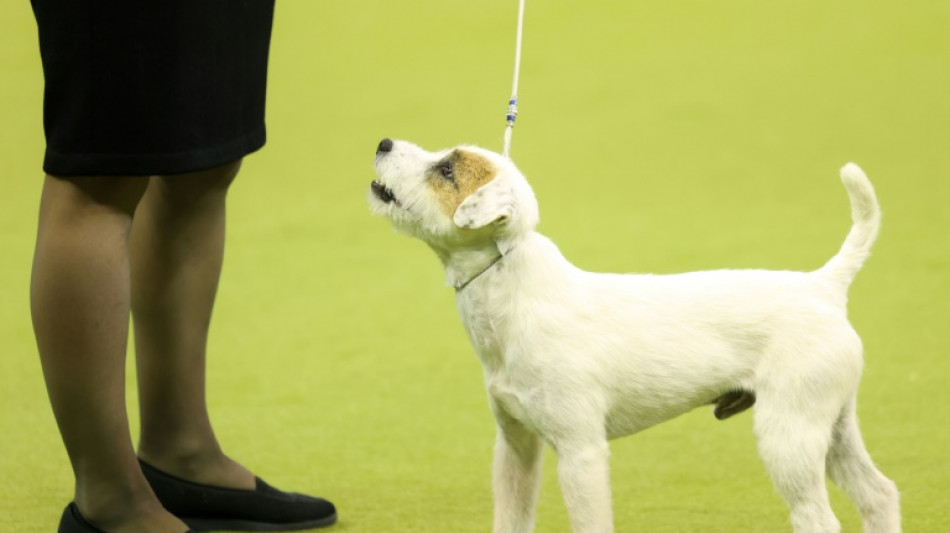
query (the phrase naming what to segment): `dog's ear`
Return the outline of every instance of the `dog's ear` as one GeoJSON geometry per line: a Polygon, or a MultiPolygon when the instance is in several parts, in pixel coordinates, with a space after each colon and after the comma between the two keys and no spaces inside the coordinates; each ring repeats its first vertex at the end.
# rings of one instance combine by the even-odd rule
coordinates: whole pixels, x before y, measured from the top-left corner
{"type": "Polygon", "coordinates": [[[453,216],[453,221],[458,227],[466,229],[478,229],[497,222],[503,224],[509,221],[514,216],[516,208],[516,202],[513,188],[508,180],[496,178],[483,185],[460,203],[453,216]]]}

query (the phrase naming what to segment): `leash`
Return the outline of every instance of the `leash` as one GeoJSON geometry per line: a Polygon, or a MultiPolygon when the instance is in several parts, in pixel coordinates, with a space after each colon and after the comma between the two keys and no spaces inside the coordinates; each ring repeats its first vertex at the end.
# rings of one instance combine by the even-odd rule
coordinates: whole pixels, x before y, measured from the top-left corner
{"type": "MultiPolygon", "coordinates": [[[[518,112],[517,103],[518,81],[519,83],[522,43],[524,11],[525,0],[519,0],[519,5],[516,36],[515,57],[512,91],[506,115],[506,128],[504,134],[504,141],[503,156],[509,159],[512,132],[518,112]]],[[[457,283],[455,287],[456,293],[460,292],[476,279],[485,273],[503,259],[504,254],[499,254],[482,269],[469,279],[463,282],[457,283]]]]}
{"type": "Polygon", "coordinates": [[[477,273],[466,281],[462,282],[456,284],[455,289],[456,293],[460,292],[476,279],[485,273],[501,260],[505,256],[502,254],[497,255],[490,263],[477,273]]]}
{"type": "Polygon", "coordinates": [[[519,0],[515,53],[515,59],[512,91],[506,115],[506,128],[504,134],[504,144],[503,153],[504,157],[509,158],[512,132],[518,112],[517,105],[518,81],[519,83],[521,56],[523,28],[524,10],[525,0],[519,0]]]}

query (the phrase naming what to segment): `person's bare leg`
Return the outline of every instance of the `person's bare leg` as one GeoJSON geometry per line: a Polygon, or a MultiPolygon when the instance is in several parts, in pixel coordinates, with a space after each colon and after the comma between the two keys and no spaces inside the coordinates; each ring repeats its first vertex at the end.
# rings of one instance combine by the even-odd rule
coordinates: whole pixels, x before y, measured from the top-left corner
{"type": "Polygon", "coordinates": [[[38,348],[52,408],[75,475],[75,501],[81,513],[94,524],[110,533],[139,532],[183,532],[187,527],[162,508],[140,471],[131,441],[125,402],[125,367],[130,307],[129,260],[128,239],[132,216],[146,185],[146,178],[103,178],[91,177],[63,179],[47,176],[43,188],[31,286],[31,310],[38,348]]]}
{"type": "Polygon", "coordinates": [[[132,231],[132,307],[140,399],[141,429],[138,454],[141,459],[160,470],[199,483],[224,487],[253,489],[255,485],[254,475],[223,453],[213,432],[206,405],[205,388],[206,342],[223,259],[225,230],[225,207],[227,191],[240,166],[239,162],[203,171],[179,175],[153,177],[136,214],[132,231]]]}

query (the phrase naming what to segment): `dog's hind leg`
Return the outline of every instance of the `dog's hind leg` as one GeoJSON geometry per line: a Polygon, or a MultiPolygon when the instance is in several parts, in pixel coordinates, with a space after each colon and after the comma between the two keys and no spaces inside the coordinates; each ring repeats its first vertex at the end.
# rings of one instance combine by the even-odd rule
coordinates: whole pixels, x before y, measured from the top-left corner
{"type": "Polygon", "coordinates": [[[899,496],[896,485],[882,474],[874,465],[866,449],[858,427],[854,401],[852,400],[844,408],[834,428],[831,445],[827,459],[827,472],[834,482],[843,489],[859,510],[865,533],[900,533],[901,527],[899,496]]]}
{"type": "Polygon", "coordinates": [[[539,497],[543,454],[543,443],[540,438],[496,407],[495,410],[498,427],[494,452],[493,476],[494,518],[493,533],[530,533],[534,528],[536,505],[539,497]]]}
{"type": "Polygon", "coordinates": [[[559,478],[563,495],[574,533],[610,533],[614,531],[612,513],[609,468],[609,447],[605,437],[594,440],[553,443],[557,451],[559,478]]]}
{"type": "Polygon", "coordinates": [[[802,404],[808,399],[783,397],[759,392],[755,414],[754,427],[758,442],[759,453],[778,491],[782,495],[790,509],[792,525],[795,533],[839,533],[840,525],[831,508],[825,481],[825,462],[837,409],[831,412],[826,409],[806,409],[802,404]]]}

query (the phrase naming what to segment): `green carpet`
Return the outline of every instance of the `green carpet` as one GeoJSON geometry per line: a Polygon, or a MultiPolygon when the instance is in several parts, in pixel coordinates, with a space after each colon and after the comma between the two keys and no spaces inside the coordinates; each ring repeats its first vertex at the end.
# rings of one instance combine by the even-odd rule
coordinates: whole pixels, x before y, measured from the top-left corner
{"type": "MultiPolygon", "coordinates": [[[[877,187],[885,222],[873,255],[850,292],[851,318],[865,342],[867,363],[858,406],[865,437],[874,460],[901,488],[905,531],[931,533],[949,527],[950,415],[948,332],[950,273],[950,98],[950,4],[931,0],[768,3],[750,0],[689,2],[528,2],[518,124],[511,154],[531,181],[541,204],[541,227],[577,265],[588,270],[666,272],[727,267],[815,269],[836,251],[850,224],[846,193],[837,178],[838,168],[850,159],[861,164],[877,187]]],[[[437,259],[424,245],[392,233],[386,221],[369,215],[365,199],[375,144],[383,137],[410,139],[432,150],[466,142],[500,150],[513,56],[516,1],[446,2],[331,2],[279,0],[275,24],[268,108],[269,146],[248,159],[231,195],[228,251],[210,346],[209,392],[214,422],[227,451],[276,486],[324,495],[341,509],[337,531],[463,533],[491,530],[490,459],[494,431],[477,362],[459,323],[437,259]]],[[[28,283],[42,171],[42,80],[34,22],[27,1],[16,1],[0,16],[0,251],[0,525],[2,532],[52,532],[73,488],[71,474],[46,397],[30,325],[28,283]]],[[[612,470],[617,532],[789,532],[787,512],[757,459],[749,414],[719,423],[705,408],[613,445],[612,470]]],[[[569,530],[549,452],[537,531],[569,530]]],[[[836,488],[832,501],[847,533],[861,531],[856,511],[836,488]]],[[[130,412],[136,413],[134,382],[129,384],[130,412]]]]}

